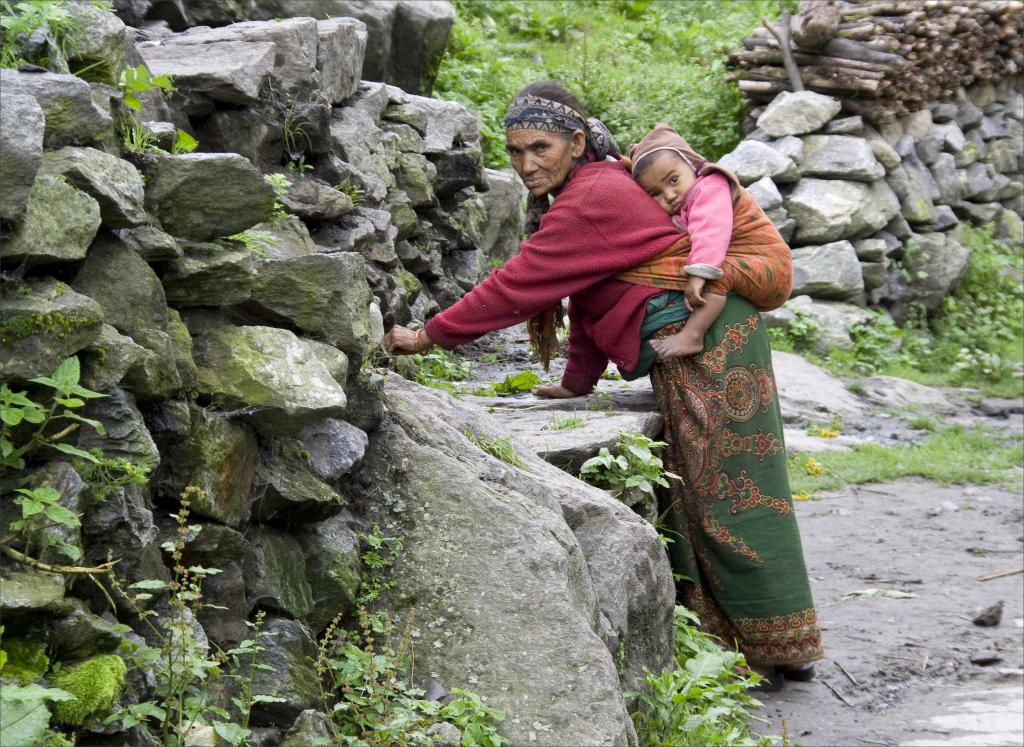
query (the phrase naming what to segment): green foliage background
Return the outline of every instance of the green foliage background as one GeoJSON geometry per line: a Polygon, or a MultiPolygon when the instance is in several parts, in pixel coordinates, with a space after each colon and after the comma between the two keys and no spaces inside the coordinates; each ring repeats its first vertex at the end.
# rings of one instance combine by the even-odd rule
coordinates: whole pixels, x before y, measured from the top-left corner
{"type": "Polygon", "coordinates": [[[759,25],[761,17],[777,18],[783,5],[795,11],[796,0],[624,0],[455,0],[457,17],[433,91],[436,97],[459,101],[480,113],[486,164],[494,168],[507,165],[501,119],[514,94],[527,83],[545,79],[559,79],[577,95],[589,114],[605,122],[623,150],[641,138],[658,120],[672,124],[701,154],[714,159],[732,150],[742,137],[743,100],[736,85],[724,82],[726,55],[759,25]]]}

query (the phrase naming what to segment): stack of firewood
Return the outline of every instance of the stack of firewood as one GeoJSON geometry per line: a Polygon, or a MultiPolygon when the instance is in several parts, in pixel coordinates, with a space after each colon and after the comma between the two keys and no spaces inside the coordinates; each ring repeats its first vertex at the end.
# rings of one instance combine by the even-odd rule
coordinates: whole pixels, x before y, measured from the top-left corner
{"type": "MultiPolygon", "coordinates": [[[[842,98],[845,109],[876,122],[886,122],[923,107],[927,102],[952,98],[958,88],[981,82],[995,83],[1024,71],[1024,3],[1020,0],[801,0],[798,13],[790,19],[791,55],[806,89],[842,98]]],[[[794,89],[784,65],[784,51],[778,39],[787,35],[759,27],[744,43],[745,49],[730,55],[730,61],[742,69],[729,74],[755,107],[774,98],[781,91],[794,89]]]]}

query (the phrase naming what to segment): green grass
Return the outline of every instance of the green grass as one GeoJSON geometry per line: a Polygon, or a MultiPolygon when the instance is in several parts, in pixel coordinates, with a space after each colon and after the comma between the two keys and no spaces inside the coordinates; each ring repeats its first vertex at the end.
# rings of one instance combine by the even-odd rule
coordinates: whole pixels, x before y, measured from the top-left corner
{"type": "Polygon", "coordinates": [[[542,428],[546,430],[569,430],[582,428],[586,425],[587,419],[574,412],[572,414],[564,417],[553,416],[547,425],[542,428]]]}
{"type": "Polygon", "coordinates": [[[511,437],[497,438],[492,438],[467,430],[463,433],[476,447],[488,454],[506,463],[529,472],[528,468],[516,451],[511,442],[511,437]]]}
{"type": "Polygon", "coordinates": [[[841,488],[845,485],[889,481],[907,477],[922,477],[943,485],[962,484],[1000,484],[1010,490],[1024,491],[1023,473],[1018,468],[1024,464],[1024,439],[1018,434],[1008,437],[983,427],[967,428],[957,425],[938,429],[932,437],[920,442],[902,446],[860,445],[847,452],[823,452],[810,456],[798,454],[790,456],[789,473],[793,494],[808,494],[841,488]]]}
{"type": "MultiPolygon", "coordinates": [[[[657,121],[665,121],[677,128],[701,154],[714,159],[729,151],[740,141],[744,102],[735,84],[724,82],[724,60],[760,23],[761,17],[777,18],[781,9],[779,0],[544,0],[455,0],[457,18],[433,91],[436,97],[460,101],[481,114],[485,162],[494,168],[508,165],[501,119],[515,93],[526,84],[543,79],[559,79],[577,95],[587,112],[605,122],[623,149],[640,139],[657,121]]],[[[797,1],[782,0],[793,11],[797,1]]]]}
{"type": "Polygon", "coordinates": [[[963,227],[962,243],[971,249],[971,258],[961,285],[943,301],[942,306],[926,319],[920,309],[914,310],[905,326],[898,328],[884,312],[876,311],[874,320],[852,328],[853,350],[833,350],[825,357],[811,353],[819,328],[806,314],[800,311],[788,329],[769,329],[774,349],[803,354],[808,360],[841,375],[866,375],[883,374],[904,378],[929,386],[955,386],[976,388],[985,394],[1004,397],[1020,397],[1024,392],[1024,291],[1024,257],[1020,250],[992,239],[992,228],[963,227]]]}

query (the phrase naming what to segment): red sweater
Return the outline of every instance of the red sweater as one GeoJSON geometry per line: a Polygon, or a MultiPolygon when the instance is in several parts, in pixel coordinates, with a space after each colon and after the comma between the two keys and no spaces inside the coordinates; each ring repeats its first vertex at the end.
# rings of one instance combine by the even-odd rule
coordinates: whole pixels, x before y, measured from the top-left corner
{"type": "Polygon", "coordinates": [[[430,339],[448,349],[471,341],[488,332],[524,322],[568,296],[570,300],[569,360],[561,384],[578,394],[592,390],[610,360],[623,368],[636,366],[640,341],[639,330],[650,298],[666,291],[610,279],[617,273],[652,259],[680,238],[671,218],[631,179],[621,162],[604,161],[579,165],[543,217],[539,229],[521,245],[521,252],[425,326],[430,339]]]}

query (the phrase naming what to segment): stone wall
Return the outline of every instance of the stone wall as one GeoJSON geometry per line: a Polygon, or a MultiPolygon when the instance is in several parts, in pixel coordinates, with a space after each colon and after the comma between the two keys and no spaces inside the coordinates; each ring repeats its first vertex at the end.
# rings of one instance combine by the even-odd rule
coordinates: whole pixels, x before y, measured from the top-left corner
{"type": "Polygon", "coordinates": [[[249,20],[270,20],[292,17],[310,17],[320,20],[344,17],[357,18],[365,23],[369,41],[364,58],[363,79],[390,83],[408,92],[429,95],[454,19],[454,8],[448,0],[228,0],[213,2],[209,0],[114,0],[113,6],[124,22],[139,28],[183,31],[196,26],[218,27],[249,20]]]}
{"type": "MultiPolygon", "coordinates": [[[[594,744],[625,745],[635,739],[623,695],[643,672],[671,662],[672,580],[656,531],[612,499],[529,456],[524,471],[486,455],[465,438],[465,431],[499,434],[486,418],[405,382],[376,375],[363,365],[379,351],[385,324],[420,319],[456,299],[518,246],[521,190],[511,175],[481,169],[477,117],[458,104],[411,95],[394,86],[361,80],[368,26],[356,18],[292,18],[182,30],[128,28],[111,14],[89,13],[87,33],[105,40],[112,83],[125,64],[172,76],[175,93],[145,92],[136,114],[112,85],[33,69],[0,71],[0,222],[0,381],[39,399],[45,391],[32,382],[72,355],[81,361],[81,385],[104,394],[80,411],[95,422],[63,436],[71,445],[151,465],[148,483],[119,485],[102,497],[68,457],[44,450],[29,455],[25,469],[7,469],[0,484],[1,536],[7,536],[17,488],[51,486],[82,524],[60,536],[91,566],[115,556],[120,583],[170,579],[163,543],[176,536],[179,496],[192,494],[184,562],[221,569],[203,585],[207,603],[194,626],[200,642],[227,649],[249,635],[246,621],[262,610],[274,635],[261,641],[274,674],[257,676],[255,692],[284,699],[254,708],[255,743],[278,745],[295,722],[289,743],[301,744],[319,699],[311,662],[316,638],[339,612],[349,625],[363,569],[361,538],[372,522],[407,539],[389,597],[401,625],[411,605],[423,609],[431,647],[416,675],[439,698],[455,686],[476,690],[510,711],[501,733],[517,743],[562,745],[585,733],[594,744]],[[172,153],[179,128],[199,140],[196,153],[172,153]]],[[[4,639],[42,640],[65,666],[114,649],[121,641],[113,616],[153,642],[151,634],[127,608],[113,609],[94,585],[5,558],[0,561],[4,639]]],[[[119,735],[96,722],[81,729],[78,744],[155,743],[141,730],[119,735]]],[[[137,672],[121,696],[122,705],[151,696],[153,678],[137,672]]],[[[139,1],[135,10],[221,8],[243,4],[139,1]]],[[[159,593],[147,604],[166,615],[167,597],[159,593]]]]}
{"type": "MultiPolygon", "coordinates": [[[[995,238],[1018,245],[1024,240],[1021,217],[1024,212],[1022,176],[1024,81],[1019,77],[994,86],[982,83],[948,101],[937,101],[897,121],[873,127],[857,116],[842,115],[840,100],[812,92],[780,93],[757,119],[757,128],[720,162],[735,171],[793,248],[794,286],[789,307],[805,310],[831,332],[821,345],[847,347],[852,344],[844,329],[870,318],[865,306],[883,308],[901,323],[915,303],[931,314],[961,281],[970,255],[962,240],[963,226],[995,224],[995,238]]],[[[769,324],[787,325],[794,312],[786,309],[768,314],[769,324]]]]}

